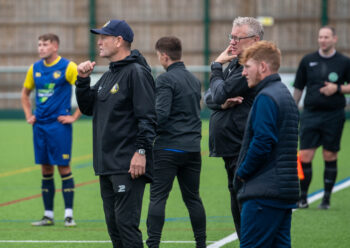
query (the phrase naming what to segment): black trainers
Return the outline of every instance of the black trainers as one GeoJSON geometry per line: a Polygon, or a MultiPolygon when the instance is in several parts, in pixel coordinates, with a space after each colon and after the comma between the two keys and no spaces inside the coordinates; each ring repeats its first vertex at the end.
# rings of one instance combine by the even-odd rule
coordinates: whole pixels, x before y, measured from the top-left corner
{"type": "Polygon", "coordinates": [[[297,204],[298,206],[298,208],[300,208],[304,209],[309,207],[308,203],[306,199],[300,199],[297,204]]]}
{"type": "Polygon", "coordinates": [[[71,217],[66,217],[64,221],[65,222],[64,226],[67,227],[75,227],[76,225],[76,224],[73,218],[71,217]]]}
{"type": "Polygon", "coordinates": [[[45,216],[39,221],[30,223],[33,225],[31,226],[49,226],[54,225],[54,221],[53,219],[46,216],[45,216]]]}
{"type": "Polygon", "coordinates": [[[323,199],[319,206],[318,207],[319,209],[328,210],[330,207],[330,203],[329,199],[324,199],[323,197],[323,199]]]}

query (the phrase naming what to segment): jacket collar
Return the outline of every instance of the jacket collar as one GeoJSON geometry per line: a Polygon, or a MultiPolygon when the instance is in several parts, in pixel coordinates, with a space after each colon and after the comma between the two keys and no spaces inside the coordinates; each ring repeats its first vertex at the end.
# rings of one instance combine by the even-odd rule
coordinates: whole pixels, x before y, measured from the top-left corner
{"type": "Polygon", "coordinates": [[[109,70],[113,72],[115,72],[119,70],[121,68],[129,64],[133,63],[137,63],[143,66],[150,72],[151,72],[151,68],[150,67],[145,59],[139,51],[135,49],[136,50],[131,50],[131,52],[129,56],[128,56],[122,60],[117,61],[113,62],[110,62],[109,66],[109,70]]]}
{"type": "Polygon", "coordinates": [[[185,66],[183,62],[181,61],[173,63],[165,70],[168,71],[169,71],[175,68],[185,68],[185,66]]]}
{"type": "Polygon", "coordinates": [[[272,74],[266,77],[261,81],[258,84],[255,88],[257,94],[259,92],[269,84],[272,83],[277,82],[281,82],[281,79],[279,74],[277,73],[273,74],[272,74]]]}

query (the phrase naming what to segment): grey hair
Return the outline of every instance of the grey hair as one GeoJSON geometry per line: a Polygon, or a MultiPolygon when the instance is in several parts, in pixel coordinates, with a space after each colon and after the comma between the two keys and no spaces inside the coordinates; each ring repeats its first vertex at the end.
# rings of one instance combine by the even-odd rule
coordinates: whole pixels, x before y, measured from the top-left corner
{"type": "Polygon", "coordinates": [[[247,35],[255,35],[259,36],[260,40],[262,40],[264,35],[264,30],[262,25],[256,18],[250,17],[236,17],[233,22],[233,26],[240,26],[247,25],[249,28],[247,35]]]}

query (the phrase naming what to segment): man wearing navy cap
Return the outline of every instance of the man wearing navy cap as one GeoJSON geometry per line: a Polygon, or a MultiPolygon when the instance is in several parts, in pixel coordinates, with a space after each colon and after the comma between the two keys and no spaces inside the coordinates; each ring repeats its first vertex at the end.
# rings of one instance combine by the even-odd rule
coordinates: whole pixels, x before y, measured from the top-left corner
{"type": "Polygon", "coordinates": [[[144,188],[146,183],[151,182],[153,165],[152,146],[155,135],[156,118],[155,109],[155,87],[150,68],[145,59],[138,50],[130,50],[134,34],[129,25],[124,20],[110,20],[100,29],[92,29],[91,32],[99,35],[98,41],[99,55],[110,60],[109,68],[95,85],[90,87],[90,76],[97,62],[86,61],[78,65],[78,75],[76,93],[78,104],[83,114],[93,116],[93,164],[95,173],[100,179],[100,188],[108,231],[114,247],[130,248],[143,247],[142,234],[139,227],[144,188]]]}

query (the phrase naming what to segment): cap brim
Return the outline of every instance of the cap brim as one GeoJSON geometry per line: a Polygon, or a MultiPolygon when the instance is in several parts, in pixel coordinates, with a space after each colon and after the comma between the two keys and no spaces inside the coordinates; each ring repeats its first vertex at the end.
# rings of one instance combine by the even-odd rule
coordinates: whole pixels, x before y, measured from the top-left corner
{"type": "Polygon", "coordinates": [[[114,35],[112,34],[111,34],[105,31],[106,30],[98,29],[91,29],[90,32],[94,34],[98,34],[109,35],[114,35]]]}

